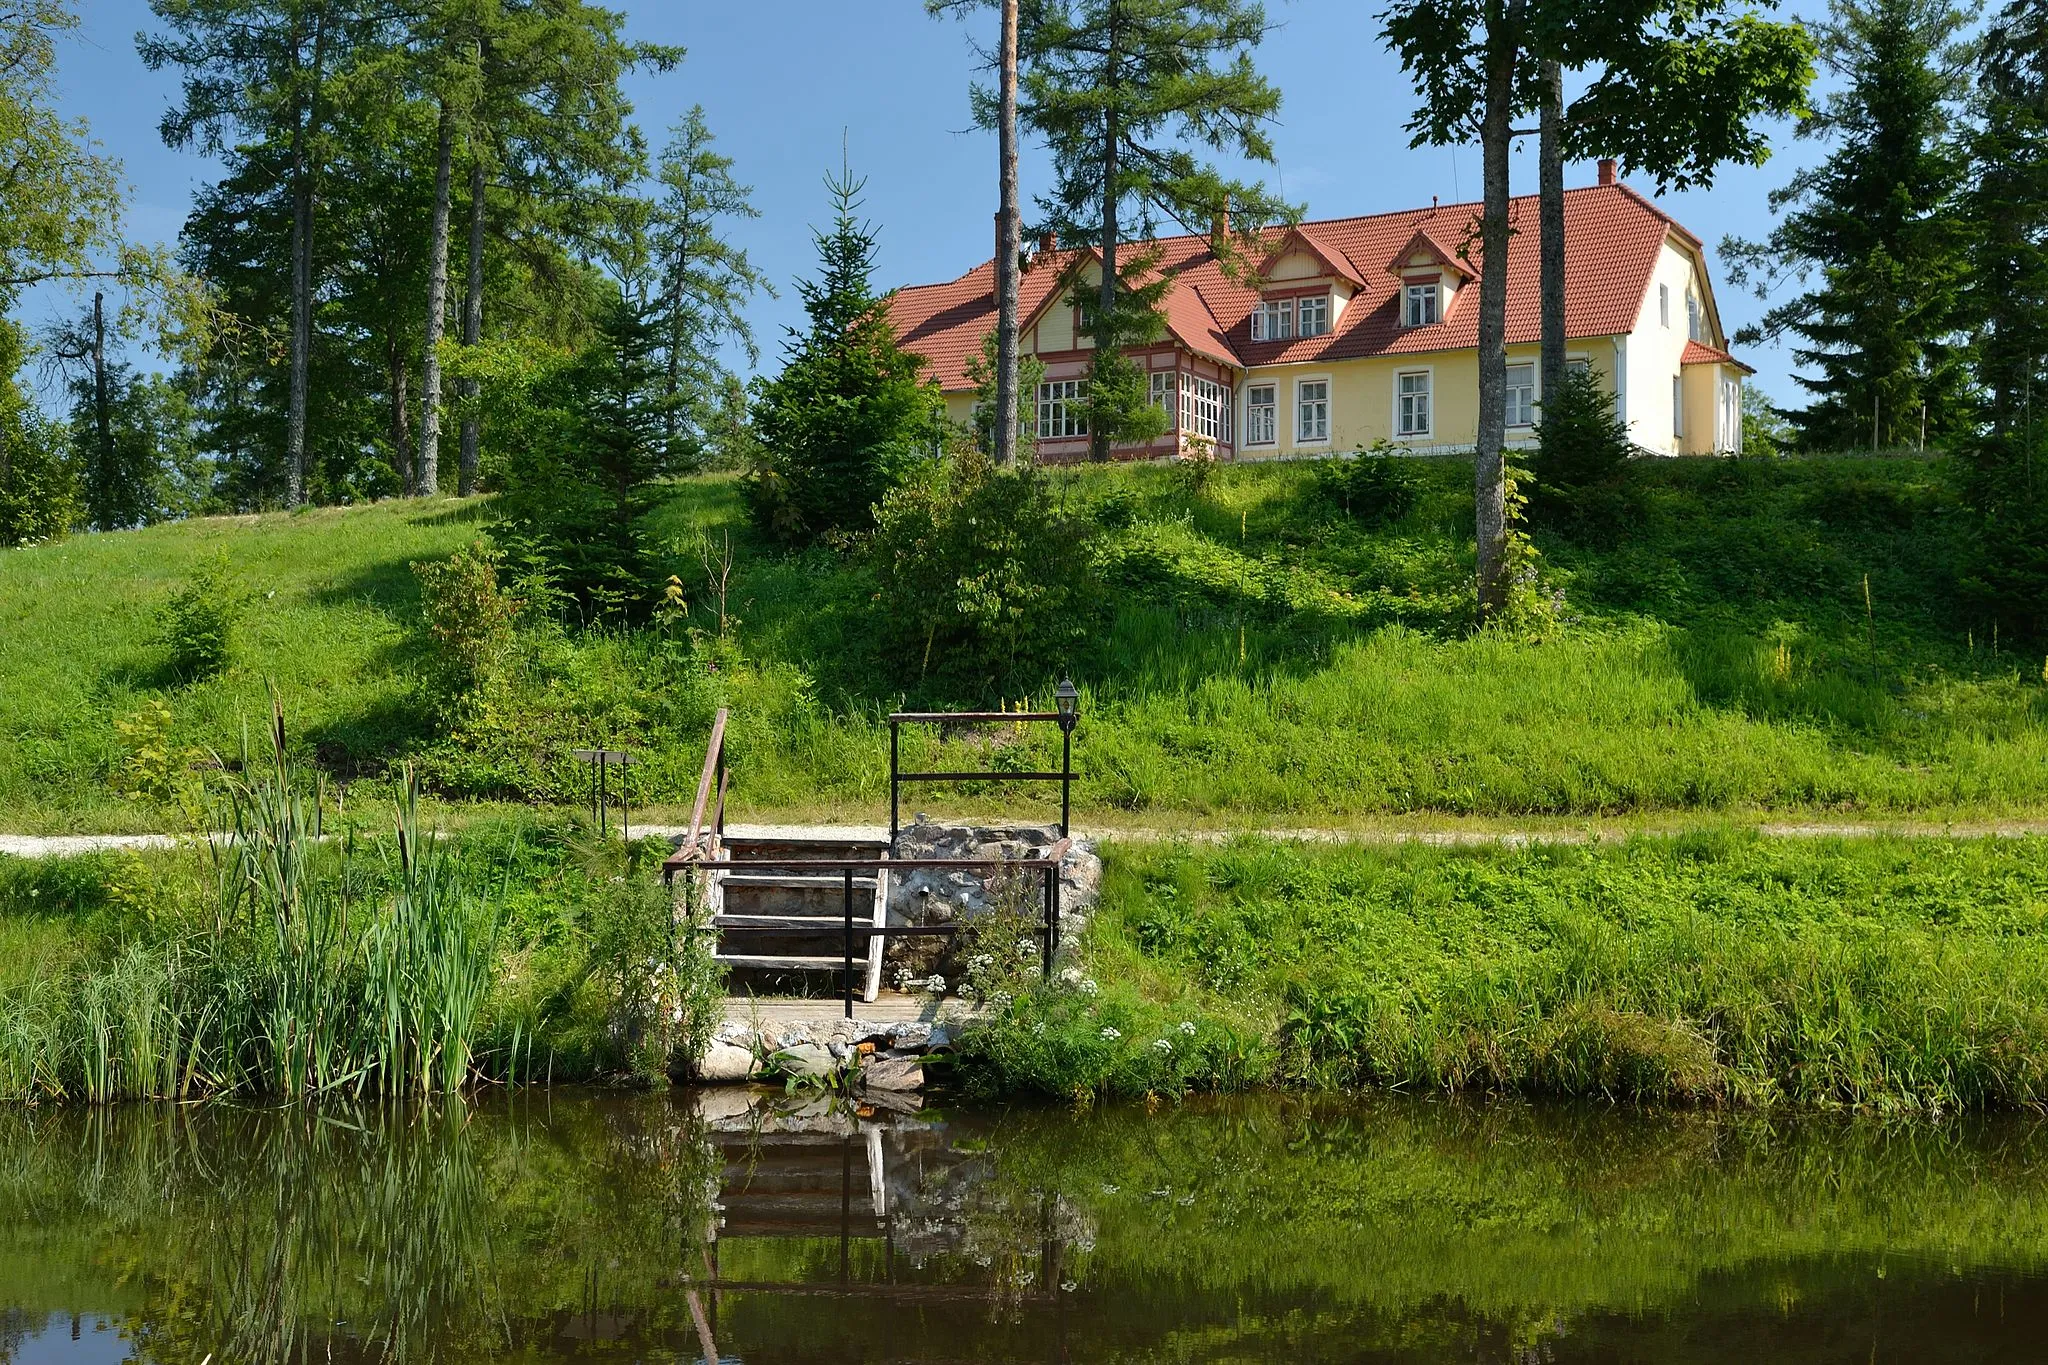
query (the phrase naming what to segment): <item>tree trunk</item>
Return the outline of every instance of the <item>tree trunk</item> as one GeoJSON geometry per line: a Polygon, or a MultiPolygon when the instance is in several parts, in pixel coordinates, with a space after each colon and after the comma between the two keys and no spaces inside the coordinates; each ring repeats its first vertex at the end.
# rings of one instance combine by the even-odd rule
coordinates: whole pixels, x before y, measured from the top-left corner
{"type": "MultiPolygon", "coordinates": [[[[480,147],[470,171],[470,207],[466,285],[462,323],[462,343],[466,349],[480,343],[482,303],[486,176],[480,147]]],[[[459,386],[464,400],[460,440],[459,494],[466,497],[475,494],[478,478],[480,433],[480,415],[477,410],[478,381],[466,377],[459,386]]]]}
{"type": "Polygon", "coordinates": [[[99,505],[95,519],[101,531],[117,529],[110,513],[112,482],[115,475],[115,462],[111,423],[109,387],[105,361],[105,333],[102,291],[95,291],[93,310],[93,373],[95,422],[99,469],[99,505]]]}
{"type": "Polygon", "coordinates": [[[419,478],[412,451],[409,412],[409,370],[398,330],[394,327],[389,336],[386,348],[387,370],[391,404],[390,431],[394,459],[402,496],[413,491],[419,478]]]}
{"type": "Polygon", "coordinates": [[[1505,325],[1510,203],[1509,160],[1518,5],[1509,7],[1508,33],[1490,25],[1481,133],[1483,168],[1482,254],[1477,347],[1479,406],[1475,450],[1475,478],[1478,616],[1482,626],[1497,619],[1507,600],[1505,501],[1503,451],[1505,436],[1505,325]]]}
{"type": "Polygon", "coordinates": [[[995,439],[997,464],[1006,467],[1016,463],[1018,444],[1018,265],[1021,248],[1021,227],[1018,202],[1017,101],[1018,58],[1018,0],[1003,0],[999,63],[999,204],[1000,222],[996,275],[998,310],[995,439]]]}
{"type": "Polygon", "coordinates": [[[687,209],[677,228],[677,248],[673,266],[672,283],[666,303],[668,311],[668,335],[665,358],[663,423],[667,457],[672,460],[679,433],[678,397],[681,379],[681,357],[686,338],[686,320],[684,306],[689,245],[694,219],[687,209]]]}
{"type": "Polygon", "coordinates": [[[1567,284],[1566,271],[1563,146],[1564,102],[1562,64],[1552,60],[1543,62],[1539,141],[1539,203],[1541,343],[1539,392],[1546,401],[1561,389],[1567,364],[1566,305],[1567,284]]]}
{"type": "Polygon", "coordinates": [[[312,330],[313,252],[315,154],[311,145],[318,115],[318,90],[323,71],[325,35],[324,15],[315,18],[310,89],[302,95],[291,146],[292,202],[291,278],[288,411],[286,442],[286,505],[296,507],[306,502],[309,469],[306,450],[310,351],[312,330]]]}
{"type": "Polygon", "coordinates": [[[442,374],[439,348],[445,329],[454,121],[452,106],[444,99],[440,104],[433,203],[431,217],[429,266],[423,359],[422,418],[417,477],[409,491],[425,496],[438,493],[438,462],[441,427],[442,374]]]}
{"type": "MultiPolygon", "coordinates": [[[[1118,190],[1120,128],[1116,104],[1120,81],[1118,14],[1116,0],[1111,0],[1107,55],[1104,71],[1104,139],[1102,219],[1100,237],[1101,272],[1098,301],[1099,313],[1094,341],[1097,349],[1096,364],[1099,368],[1118,346],[1120,329],[1115,324],[1115,308],[1117,300],[1118,190]]],[[[1105,462],[1109,456],[1109,439],[1098,420],[1090,425],[1090,459],[1105,462]]]]}

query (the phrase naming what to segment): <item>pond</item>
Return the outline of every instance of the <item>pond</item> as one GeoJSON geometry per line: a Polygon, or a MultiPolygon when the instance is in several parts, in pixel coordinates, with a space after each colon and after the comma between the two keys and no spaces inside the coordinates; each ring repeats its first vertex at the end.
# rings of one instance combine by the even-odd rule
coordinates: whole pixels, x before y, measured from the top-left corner
{"type": "Polygon", "coordinates": [[[221,1106],[22,1112],[0,1115],[0,1362],[518,1361],[723,1362],[1203,1361],[2038,1361],[2048,1326],[2048,1128],[2034,1120],[1896,1124],[1434,1100],[1273,1096],[1087,1111],[880,1109],[730,1090],[625,1096],[559,1091],[490,1096],[469,1108],[247,1110],[221,1106]]]}

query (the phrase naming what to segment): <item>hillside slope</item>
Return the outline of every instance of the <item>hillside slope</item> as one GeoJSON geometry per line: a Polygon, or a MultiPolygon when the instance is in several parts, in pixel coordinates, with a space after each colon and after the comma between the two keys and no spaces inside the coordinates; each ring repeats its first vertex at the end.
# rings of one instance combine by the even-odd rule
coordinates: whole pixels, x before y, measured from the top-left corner
{"type": "MultiPolygon", "coordinates": [[[[1563,610],[1555,626],[1528,639],[1470,635],[1470,468],[1455,461],[1412,461],[1420,487],[1412,510],[1381,527],[1320,464],[1223,468],[1199,487],[1181,468],[1100,468],[1060,475],[1064,497],[1089,514],[1107,610],[1093,642],[1030,689],[1037,693],[1068,668],[1085,689],[1079,809],[1123,823],[1332,824],[1383,817],[1583,818],[1756,811],[2005,816],[2048,811],[2048,694],[2041,659],[1978,634],[1958,586],[1968,527],[1931,460],[1650,463],[1593,514],[1539,519],[1534,534],[1563,610]]],[[[998,703],[930,673],[875,612],[873,580],[856,559],[779,556],[752,538],[731,479],[680,482],[655,521],[701,634],[531,628],[485,700],[448,721],[423,681],[412,560],[446,554],[484,529],[484,505],[438,502],[187,523],[0,553],[0,826],[18,830],[147,826],[175,815],[114,794],[138,747],[116,727],[154,700],[170,709],[172,748],[233,747],[274,681],[300,743],[341,779],[375,776],[410,755],[451,799],[572,800],[581,790],[568,745],[631,744],[646,752],[636,802],[687,800],[712,709],[732,706],[736,799],[744,816],[859,814],[872,818],[886,798],[886,710],[900,701],[998,703]],[[249,594],[235,664],[224,677],[188,685],[165,673],[152,607],[217,551],[249,594]],[[697,539],[731,537],[737,560],[720,640],[697,539]]],[[[972,764],[1036,766],[1047,737],[1005,734],[973,740],[972,764]]],[[[1001,795],[986,788],[919,794],[940,806],[988,807],[1001,795]]]]}

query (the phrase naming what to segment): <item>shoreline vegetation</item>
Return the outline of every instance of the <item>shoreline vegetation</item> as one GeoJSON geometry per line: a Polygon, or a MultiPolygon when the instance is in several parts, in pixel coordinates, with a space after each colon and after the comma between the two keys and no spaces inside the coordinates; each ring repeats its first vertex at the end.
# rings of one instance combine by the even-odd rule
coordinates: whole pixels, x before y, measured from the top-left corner
{"type": "MultiPolygon", "coordinates": [[[[1081,1098],[1253,1087],[1514,1091],[1721,1107],[1926,1112],[2048,1106],[2048,858],[2048,688],[2039,659],[1973,623],[1967,518],[1941,459],[1632,463],[1602,517],[1539,516],[1532,529],[1555,610],[1528,630],[1471,633],[1470,469],[1453,460],[1401,460],[1399,508],[1373,513],[1341,461],[1313,465],[1107,468],[1045,474],[1104,591],[1072,672],[1084,683],[1076,822],[1107,830],[1105,902],[1059,982],[978,982],[1008,1004],[962,1044],[953,1077],[965,1094],[1081,1098]],[[1879,826],[1863,837],[1764,838],[1742,823],[1879,826]],[[1532,842],[1378,842],[1373,831],[1463,835],[1524,831],[1532,842]],[[1311,826],[1364,833],[1351,843],[1222,834],[1311,826]],[[1947,838],[1945,823],[2020,827],[2011,838],[1947,838]]],[[[635,748],[635,826],[670,816],[694,789],[710,715],[728,706],[736,820],[879,813],[886,803],[886,713],[895,706],[1025,700],[1039,684],[918,670],[878,621],[876,569],[858,550],[779,551],[752,532],[734,478],[673,481],[647,519],[676,574],[673,611],[630,629],[536,613],[472,546],[492,517],[487,500],[439,501],[183,523],[1,552],[0,823],[10,829],[206,829],[211,812],[268,809],[335,835],[315,848],[264,835],[252,848],[308,878],[320,919],[271,870],[228,875],[197,848],[0,864],[0,1089],[17,1097],[403,1091],[544,1080],[655,1081],[679,1069],[715,1004],[716,974],[672,928],[651,842],[631,848],[592,837],[572,744],[635,748]],[[272,691],[293,725],[276,752],[250,760],[245,728],[272,691]],[[448,880],[416,885],[426,847],[448,880]]],[[[917,766],[1034,770],[1048,759],[1030,726],[905,738],[917,766]]],[[[1023,814],[995,781],[921,794],[936,811],[1023,814]]]]}

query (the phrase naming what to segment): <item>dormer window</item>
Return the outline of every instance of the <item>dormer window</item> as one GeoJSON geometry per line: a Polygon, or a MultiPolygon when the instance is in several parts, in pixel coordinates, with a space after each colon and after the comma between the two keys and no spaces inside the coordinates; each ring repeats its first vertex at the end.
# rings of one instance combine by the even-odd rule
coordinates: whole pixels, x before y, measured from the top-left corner
{"type": "Polygon", "coordinates": [[[1329,332],[1330,299],[1328,295],[1302,296],[1298,301],[1298,334],[1305,338],[1318,336],[1329,332]]]}
{"type": "Polygon", "coordinates": [[[1408,284],[1405,288],[1404,324],[1409,327],[1427,326],[1439,321],[1439,284],[1434,282],[1419,284],[1408,284]]]}
{"type": "Polygon", "coordinates": [[[1257,341],[1289,340],[1295,335],[1295,301],[1289,298],[1262,301],[1252,312],[1252,340],[1257,341]]]}
{"type": "Polygon", "coordinates": [[[1688,288],[1685,299],[1689,340],[1702,341],[1702,312],[1697,296],[1688,288]]]}

